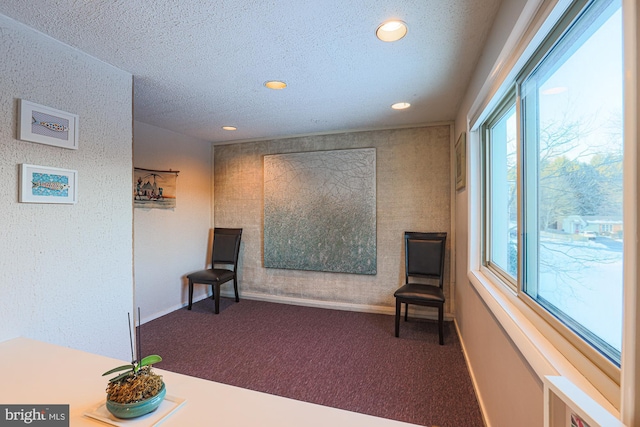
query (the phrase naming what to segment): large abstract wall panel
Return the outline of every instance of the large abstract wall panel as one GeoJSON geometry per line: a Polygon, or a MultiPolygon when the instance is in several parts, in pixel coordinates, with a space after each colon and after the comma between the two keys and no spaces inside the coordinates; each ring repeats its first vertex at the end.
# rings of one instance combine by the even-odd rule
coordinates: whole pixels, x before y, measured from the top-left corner
{"type": "Polygon", "coordinates": [[[376,148],[359,149],[310,152],[264,156],[264,267],[276,268],[376,275],[376,148]]]}

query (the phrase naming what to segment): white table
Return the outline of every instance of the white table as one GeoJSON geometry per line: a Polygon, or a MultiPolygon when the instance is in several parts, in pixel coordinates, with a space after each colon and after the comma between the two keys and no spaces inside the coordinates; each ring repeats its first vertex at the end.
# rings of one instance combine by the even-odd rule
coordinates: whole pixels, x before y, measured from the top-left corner
{"type": "MultiPolygon", "coordinates": [[[[0,404],[70,404],[70,426],[99,426],[104,424],[82,414],[104,401],[107,379],[101,376],[103,372],[128,362],[24,338],[17,338],[0,343],[0,404]]],[[[185,403],[162,422],[162,426],[222,426],[299,427],[328,426],[407,427],[411,424],[356,413],[253,391],[154,368],[157,373],[162,375],[167,387],[167,394],[185,399],[185,403]]]]}

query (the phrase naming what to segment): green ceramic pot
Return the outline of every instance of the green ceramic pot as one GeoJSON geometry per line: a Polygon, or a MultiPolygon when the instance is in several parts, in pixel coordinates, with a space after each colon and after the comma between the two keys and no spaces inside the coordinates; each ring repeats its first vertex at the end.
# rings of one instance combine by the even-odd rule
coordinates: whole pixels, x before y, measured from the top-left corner
{"type": "Polygon", "coordinates": [[[156,410],[164,399],[166,394],[166,389],[164,384],[163,384],[158,394],[145,400],[139,402],[124,404],[118,403],[107,400],[106,405],[107,410],[116,417],[125,419],[136,418],[156,410]]]}

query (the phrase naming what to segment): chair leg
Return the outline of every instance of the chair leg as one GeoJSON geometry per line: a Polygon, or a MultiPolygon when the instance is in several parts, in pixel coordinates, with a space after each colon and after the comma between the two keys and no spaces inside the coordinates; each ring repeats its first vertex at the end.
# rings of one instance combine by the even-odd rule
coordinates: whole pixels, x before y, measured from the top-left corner
{"type": "Polygon", "coordinates": [[[235,277],[233,280],[235,295],[235,302],[239,302],[239,296],[238,289],[237,280],[235,277]]]}
{"type": "Polygon", "coordinates": [[[400,319],[401,303],[397,298],[396,301],[396,305],[395,324],[395,337],[399,337],[399,327],[400,319]]]}
{"type": "Polygon", "coordinates": [[[189,284],[188,282],[189,288],[188,310],[191,310],[192,308],[193,289],[193,283],[191,279],[189,279],[189,284]]]}
{"type": "Polygon", "coordinates": [[[405,322],[408,321],[408,303],[405,303],[405,311],[404,320],[405,322]]]}
{"type": "Polygon", "coordinates": [[[215,314],[219,314],[220,293],[220,285],[221,284],[217,283],[213,285],[214,293],[215,305],[215,314]]]}
{"type": "Polygon", "coordinates": [[[444,344],[444,339],[443,337],[444,333],[444,329],[443,314],[444,308],[441,304],[438,308],[438,312],[439,332],[439,344],[442,345],[444,344]]]}

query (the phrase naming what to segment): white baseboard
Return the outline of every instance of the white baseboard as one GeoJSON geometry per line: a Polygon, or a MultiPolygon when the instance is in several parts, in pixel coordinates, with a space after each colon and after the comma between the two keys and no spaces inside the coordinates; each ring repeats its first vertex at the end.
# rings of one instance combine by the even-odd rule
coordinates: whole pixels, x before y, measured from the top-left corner
{"type": "MultiPolygon", "coordinates": [[[[248,292],[244,292],[240,294],[240,300],[244,299],[311,307],[349,311],[382,314],[395,316],[395,307],[374,305],[358,304],[330,301],[326,301],[267,294],[248,292]]],[[[409,317],[432,320],[437,320],[437,313],[433,311],[428,311],[419,306],[409,305],[409,317]]],[[[189,304],[185,302],[181,304],[177,304],[143,318],[141,323],[143,324],[185,307],[189,304]]],[[[234,298],[235,294],[231,291],[222,291],[221,296],[227,298],[234,298]]],[[[210,297],[212,295],[204,295],[198,299],[194,298],[194,303],[210,297]]],[[[444,319],[447,321],[453,320],[453,316],[445,312],[444,319]]]]}
{"type": "MultiPolygon", "coordinates": [[[[144,324],[148,322],[156,319],[172,312],[180,309],[187,306],[189,304],[186,302],[181,304],[177,304],[155,313],[151,315],[142,317],[141,324],[144,324]]],[[[203,295],[198,297],[194,297],[193,302],[195,303],[211,296],[212,295],[203,295]]]]}
{"type": "MultiPolygon", "coordinates": [[[[241,298],[269,302],[320,308],[372,313],[383,314],[395,314],[395,308],[384,306],[376,306],[330,301],[313,300],[309,299],[299,298],[284,296],[246,292],[241,294],[241,298]]],[[[233,297],[232,292],[225,296],[233,297]]]]}
{"type": "MultiPolygon", "coordinates": [[[[240,293],[240,299],[245,299],[269,302],[312,307],[330,309],[370,313],[391,315],[395,316],[395,306],[386,306],[346,303],[342,302],[315,300],[309,299],[249,292],[240,293]]],[[[418,306],[409,305],[409,317],[433,320],[437,320],[437,312],[427,311],[418,306]]],[[[232,292],[222,292],[222,296],[232,298],[235,296],[232,292]]],[[[454,320],[451,315],[445,313],[444,320],[454,320]]]]}
{"type": "Polygon", "coordinates": [[[460,342],[467,367],[478,402],[481,412],[483,420],[485,427],[491,427],[491,425],[486,417],[486,412],[484,403],[478,385],[476,381],[475,375],[469,360],[465,345],[457,323],[457,319],[454,319],[454,325],[460,342]]]}

